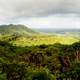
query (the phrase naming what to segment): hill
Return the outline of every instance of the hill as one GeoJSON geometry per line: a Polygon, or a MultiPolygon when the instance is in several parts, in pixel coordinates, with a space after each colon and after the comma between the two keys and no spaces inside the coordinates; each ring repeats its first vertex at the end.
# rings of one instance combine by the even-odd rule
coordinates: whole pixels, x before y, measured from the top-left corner
{"type": "Polygon", "coordinates": [[[54,33],[55,34],[51,33],[53,34],[49,33],[51,34],[39,32],[37,31],[36,33],[36,31],[29,28],[23,25],[15,25],[11,24],[9,25],[1,25],[0,28],[0,32],[1,36],[0,34],[0,40],[6,40],[11,42],[9,43],[11,43],[18,46],[24,46],[28,45],[26,46],[40,45],[44,44],[48,45],[56,43],[67,44],[71,44],[80,40],[80,39],[78,39],[74,34],[74,36],[71,34],[66,34],[62,35],[64,34],[60,34],[54,33]]]}
{"type": "Polygon", "coordinates": [[[11,24],[9,25],[0,25],[0,34],[4,34],[2,35],[8,34],[12,35],[13,34],[26,35],[36,34],[38,32],[36,32],[33,30],[32,30],[26,26],[24,25],[15,25],[11,24]]]}

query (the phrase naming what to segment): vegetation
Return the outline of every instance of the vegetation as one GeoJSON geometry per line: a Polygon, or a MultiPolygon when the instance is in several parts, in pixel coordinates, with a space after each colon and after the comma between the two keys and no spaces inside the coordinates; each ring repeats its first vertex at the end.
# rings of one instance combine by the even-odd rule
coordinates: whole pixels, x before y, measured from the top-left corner
{"type": "Polygon", "coordinates": [[[9,35],[1,34],[0,39],[0,80],[80,80],[80,43],[77,39],[70,37],[66,37],[66,39],[63,35],[63,37],[59,36],[47,35],[43,35],[41,34],[32,36],[30,35],[25,36],[19,35],[9,35]]]}
{"type": "Polygon", "coordinates": [[[15,25],[12,24],[8,25],[1,25],[0,28],[0,34],[6,35],[4,34],[11,35],[22,35],[22,36],[34,34],[38,33],[34,31],[23,25],[15,25]]]}
{"type": "Polygon", "coordinates": [[[31,46],[27,46],[23,47],[19,46],[14,46],[13,44],[6,41],[0,41],[0,80],[7,80],[5,79],[10,80],[37,80],[35,79],[40,80],[55,80],[59,79],[60,80],[64,79],[79,80],[78,78],[80,77],[80,42],[73,43],[72,45],[64,45],[57,43],[53,45],[48,45],[42,44],[44,45],[31,46]]]}

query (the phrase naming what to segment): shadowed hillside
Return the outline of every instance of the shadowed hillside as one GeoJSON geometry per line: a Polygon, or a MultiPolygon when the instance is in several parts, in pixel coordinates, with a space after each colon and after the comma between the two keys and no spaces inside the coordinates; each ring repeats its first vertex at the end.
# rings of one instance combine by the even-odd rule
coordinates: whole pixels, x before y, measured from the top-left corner
{"type": "Polygon", "coordinates": [[[9,35],[13,34],[26,35],[36,34],[38,32],[34,32],[36,31],[30,29],[27,27],[23,25],[15,25],[12,24],[8,25],[0,25],[0,33],[3,34],[11,34],[9,35]]]}

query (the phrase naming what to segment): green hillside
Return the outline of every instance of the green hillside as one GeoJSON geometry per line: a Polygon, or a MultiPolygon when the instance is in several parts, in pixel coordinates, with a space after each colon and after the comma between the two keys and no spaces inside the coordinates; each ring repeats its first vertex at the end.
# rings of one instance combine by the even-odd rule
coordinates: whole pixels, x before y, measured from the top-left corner
{"type": "Polygon", "coordinates": [[[36,33],[36,32],[23,25],[15,25],[11,24],[9,25],[0,25],[0,34],[5,34],[3,35],[7,34],[11,34],[9,35],[13,34],[26,35],[30,35],[34,33],[35,35],[36,33]]]}
{"type": "Polygon", "coordinates": [[[75,35],[73,36],[69,34],[66,35],[65,33],[64,35],[55,33],[53,34],[43,33],[36,31],[33,30],[23,25],[15,25],[11,24],[9,25],[1,25],[0,28],[0,32],[1,36],[0,34],[0,40],[6,40],[13,44],[17,45],[18,46],[27,46],[25,45],[29,46],[36,45],[40,45],[44,44],[48,45],[56,43],[67,44],[71,44],[80,40],[77,38],[75,38],[75,35]]]}
{"type": "Polygon", "coordinates": [[[80,38],[77,36],[73,34],[59,34],[53,33],[55,34],[40,33],[42,32],[38,33],[36,32],[23,25],[15,25],[9,24],[11,25],[1,25],[0,28],[0,63],[0,80],[80,80],[80,38]]]}

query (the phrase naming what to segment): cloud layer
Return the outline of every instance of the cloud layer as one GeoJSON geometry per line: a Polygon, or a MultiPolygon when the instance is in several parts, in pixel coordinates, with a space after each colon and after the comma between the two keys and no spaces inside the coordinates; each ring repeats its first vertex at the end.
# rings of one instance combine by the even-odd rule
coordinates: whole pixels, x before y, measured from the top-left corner
{"type": "Polygon", "coordinates": [[[80,0],[0,0],[0,20],[11,19],[9,18],[15,19],[16,18],[20,18],[27,17],[25,18],[34,17],[38,17],[47,16],[55,14],[67,14],[71,13],[79,15],[80,13],[80,0]]]}

